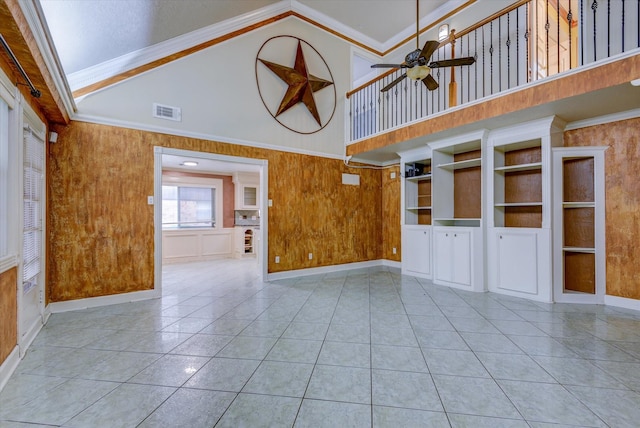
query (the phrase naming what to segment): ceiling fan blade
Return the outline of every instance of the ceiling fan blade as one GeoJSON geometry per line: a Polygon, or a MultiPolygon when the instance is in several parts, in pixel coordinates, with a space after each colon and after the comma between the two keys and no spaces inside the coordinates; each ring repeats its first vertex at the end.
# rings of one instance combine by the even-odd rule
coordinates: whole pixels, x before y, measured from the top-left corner
{"type": "Polygon", "coordinates": [[[475,59],[472,57],[462,57],[464,58],[459,58],[437,61],[432,62],[428,66],[431,68],[438,68],[454,66],[470,65],[474,63],[475,59]]]}
{"type": "Polygon", "coordinates": [[[405,73],[400,76],[387,85],[381,89],[381,92],[386,92],[399,83],[407,77],[407,74],[405,73]]]}
{"type": "Polygon", "coordinates": [[[436,90],[439,86],[439,85],[432,75],[427,75],[422,81],[425,85],[430,91],[436,90]]]}
{"type": "Polygon", "coordinates": [[[431,40],[426,42],[421,51],[420,56],[428,60],[431,56],[436,50],[440,44],[438,41],[431,40]]]}
{"type": "Polygon", "coordinates": [[[405,64],[375,64],[371,65],[371,68],[405,68],[408,66],[405,64]]]}

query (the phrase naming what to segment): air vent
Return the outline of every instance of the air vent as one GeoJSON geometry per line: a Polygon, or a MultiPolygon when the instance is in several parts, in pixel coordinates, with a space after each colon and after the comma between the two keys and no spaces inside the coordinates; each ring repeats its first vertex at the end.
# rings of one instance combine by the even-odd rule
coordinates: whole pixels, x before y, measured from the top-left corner
{"type": "Polygon", "coordinates": [[[170,120],[177,121],[181,121],[181,108],[175,107],[153,103],[153,117],[170,120]]]}

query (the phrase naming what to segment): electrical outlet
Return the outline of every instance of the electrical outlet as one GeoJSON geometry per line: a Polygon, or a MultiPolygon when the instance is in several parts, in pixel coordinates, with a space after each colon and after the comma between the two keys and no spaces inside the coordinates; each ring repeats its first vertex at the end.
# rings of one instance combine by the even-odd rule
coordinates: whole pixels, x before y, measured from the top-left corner
{"type": "Polygon", "coordinates": [[[396,177],[396,173],[395,172],[391,172],[390,174],[390,178],[393,179],[397,178],[396,177]]]}
{"type": "Polygon", "coordinates": [[[395,254],[397,253],[397,251],[396,247],[393,247],[392,249],[392,253],[395,254]]]}
{"type": "Polygon", "coordinates": [[[147,204],[149,205],[153,205],[154,203],[154,197],[152,196],[148,196],[147,199],[147,204]]]}
{"type": "Polygon", "coordinates": [[[313,258],[313,257],[312,253],[309,253],[308,256],[309,260],[312,260],[313,258]]]}
{"type": "Polygon", "coordinates": [[[277,263],[275,264],[280,263],[280,258],[279,256],[275,256],[275,263],[277,263]]]}
{"type": "Polygon", "coordinates": [[[268,202],[268,206],[271,207],[273,206],[273,202],[272,199],[269,199],[268,202]]]}

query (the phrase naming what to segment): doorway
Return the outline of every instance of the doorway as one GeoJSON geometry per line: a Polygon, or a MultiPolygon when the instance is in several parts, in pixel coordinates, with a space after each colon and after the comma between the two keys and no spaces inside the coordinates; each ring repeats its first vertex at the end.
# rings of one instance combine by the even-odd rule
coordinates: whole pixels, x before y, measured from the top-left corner
{"type": "MultiPolygon", "coordinates": [[[[254,173],[258,177],[256,210],[259,214],[256,218],[256,224],[254,228],[255,257],[259,277],[264,279],[267,275],[267,239],[268,235],[267,224],[267,191],[268,187],[267,160],[229,156],[209,153],[159,147],[154,147],[154,190],[155,200],[149,202],[154,204],[154,270],[154,289],[158,296],[162,294],[163,242],[163,204],[162,200],[163,184],[163,171],[190,170],[192,175],[203,174],[212,174],[216,176],[245,174],[254,173]]],[[[227,239],[233,240],[237,233],[235,225],[222,224],[220,217],[223,210],[221,192],[215,192],[215,186],[212,186],[213,190],[212,194],[218,197],[212,196],[214,202],[210,211],[218,213],[212,217],[209,240],[216,233],[222,244],[218,244],[210,240],[207,245],[223,248],[227,239]]],[[[228,258],[234,258],[235,248],[228,252],[228,258]]]]}

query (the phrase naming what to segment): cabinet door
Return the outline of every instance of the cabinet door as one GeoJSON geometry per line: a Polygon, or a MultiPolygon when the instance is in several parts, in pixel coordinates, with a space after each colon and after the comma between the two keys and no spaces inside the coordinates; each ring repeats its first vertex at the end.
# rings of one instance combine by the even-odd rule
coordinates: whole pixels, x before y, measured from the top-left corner
{"type": "Polygon", "coordinates": [[[452,282],[464,285],[471,286],[471,234],[467,231],[456,231],[449,234],[452,241],[452,282]]]}
{"type": "Polygon", "coordinates": [[[532,294],[538,294],[537,257],[537,242],[535,234],[501,232],[496,235],[497,243],[498,262],[497,271],[497,286],[502,289],[532,294]]]}
{"type": "Polygon", "coordinates": [[[429,229],[405,229],[404,233],[406,234],[403,249],[403,267],[408,272],[413,272],[425,275],[431,275],[431,238],[429,229]]]}
{"type": "Polygon", "coordinates": [[[446,230],[436,230],[434,233],[434,269],[435,279],[438,280],[450,282],[453,278],[452,274],[453,270],[452,260],[453,246],[453,232],[446,230]]]}

